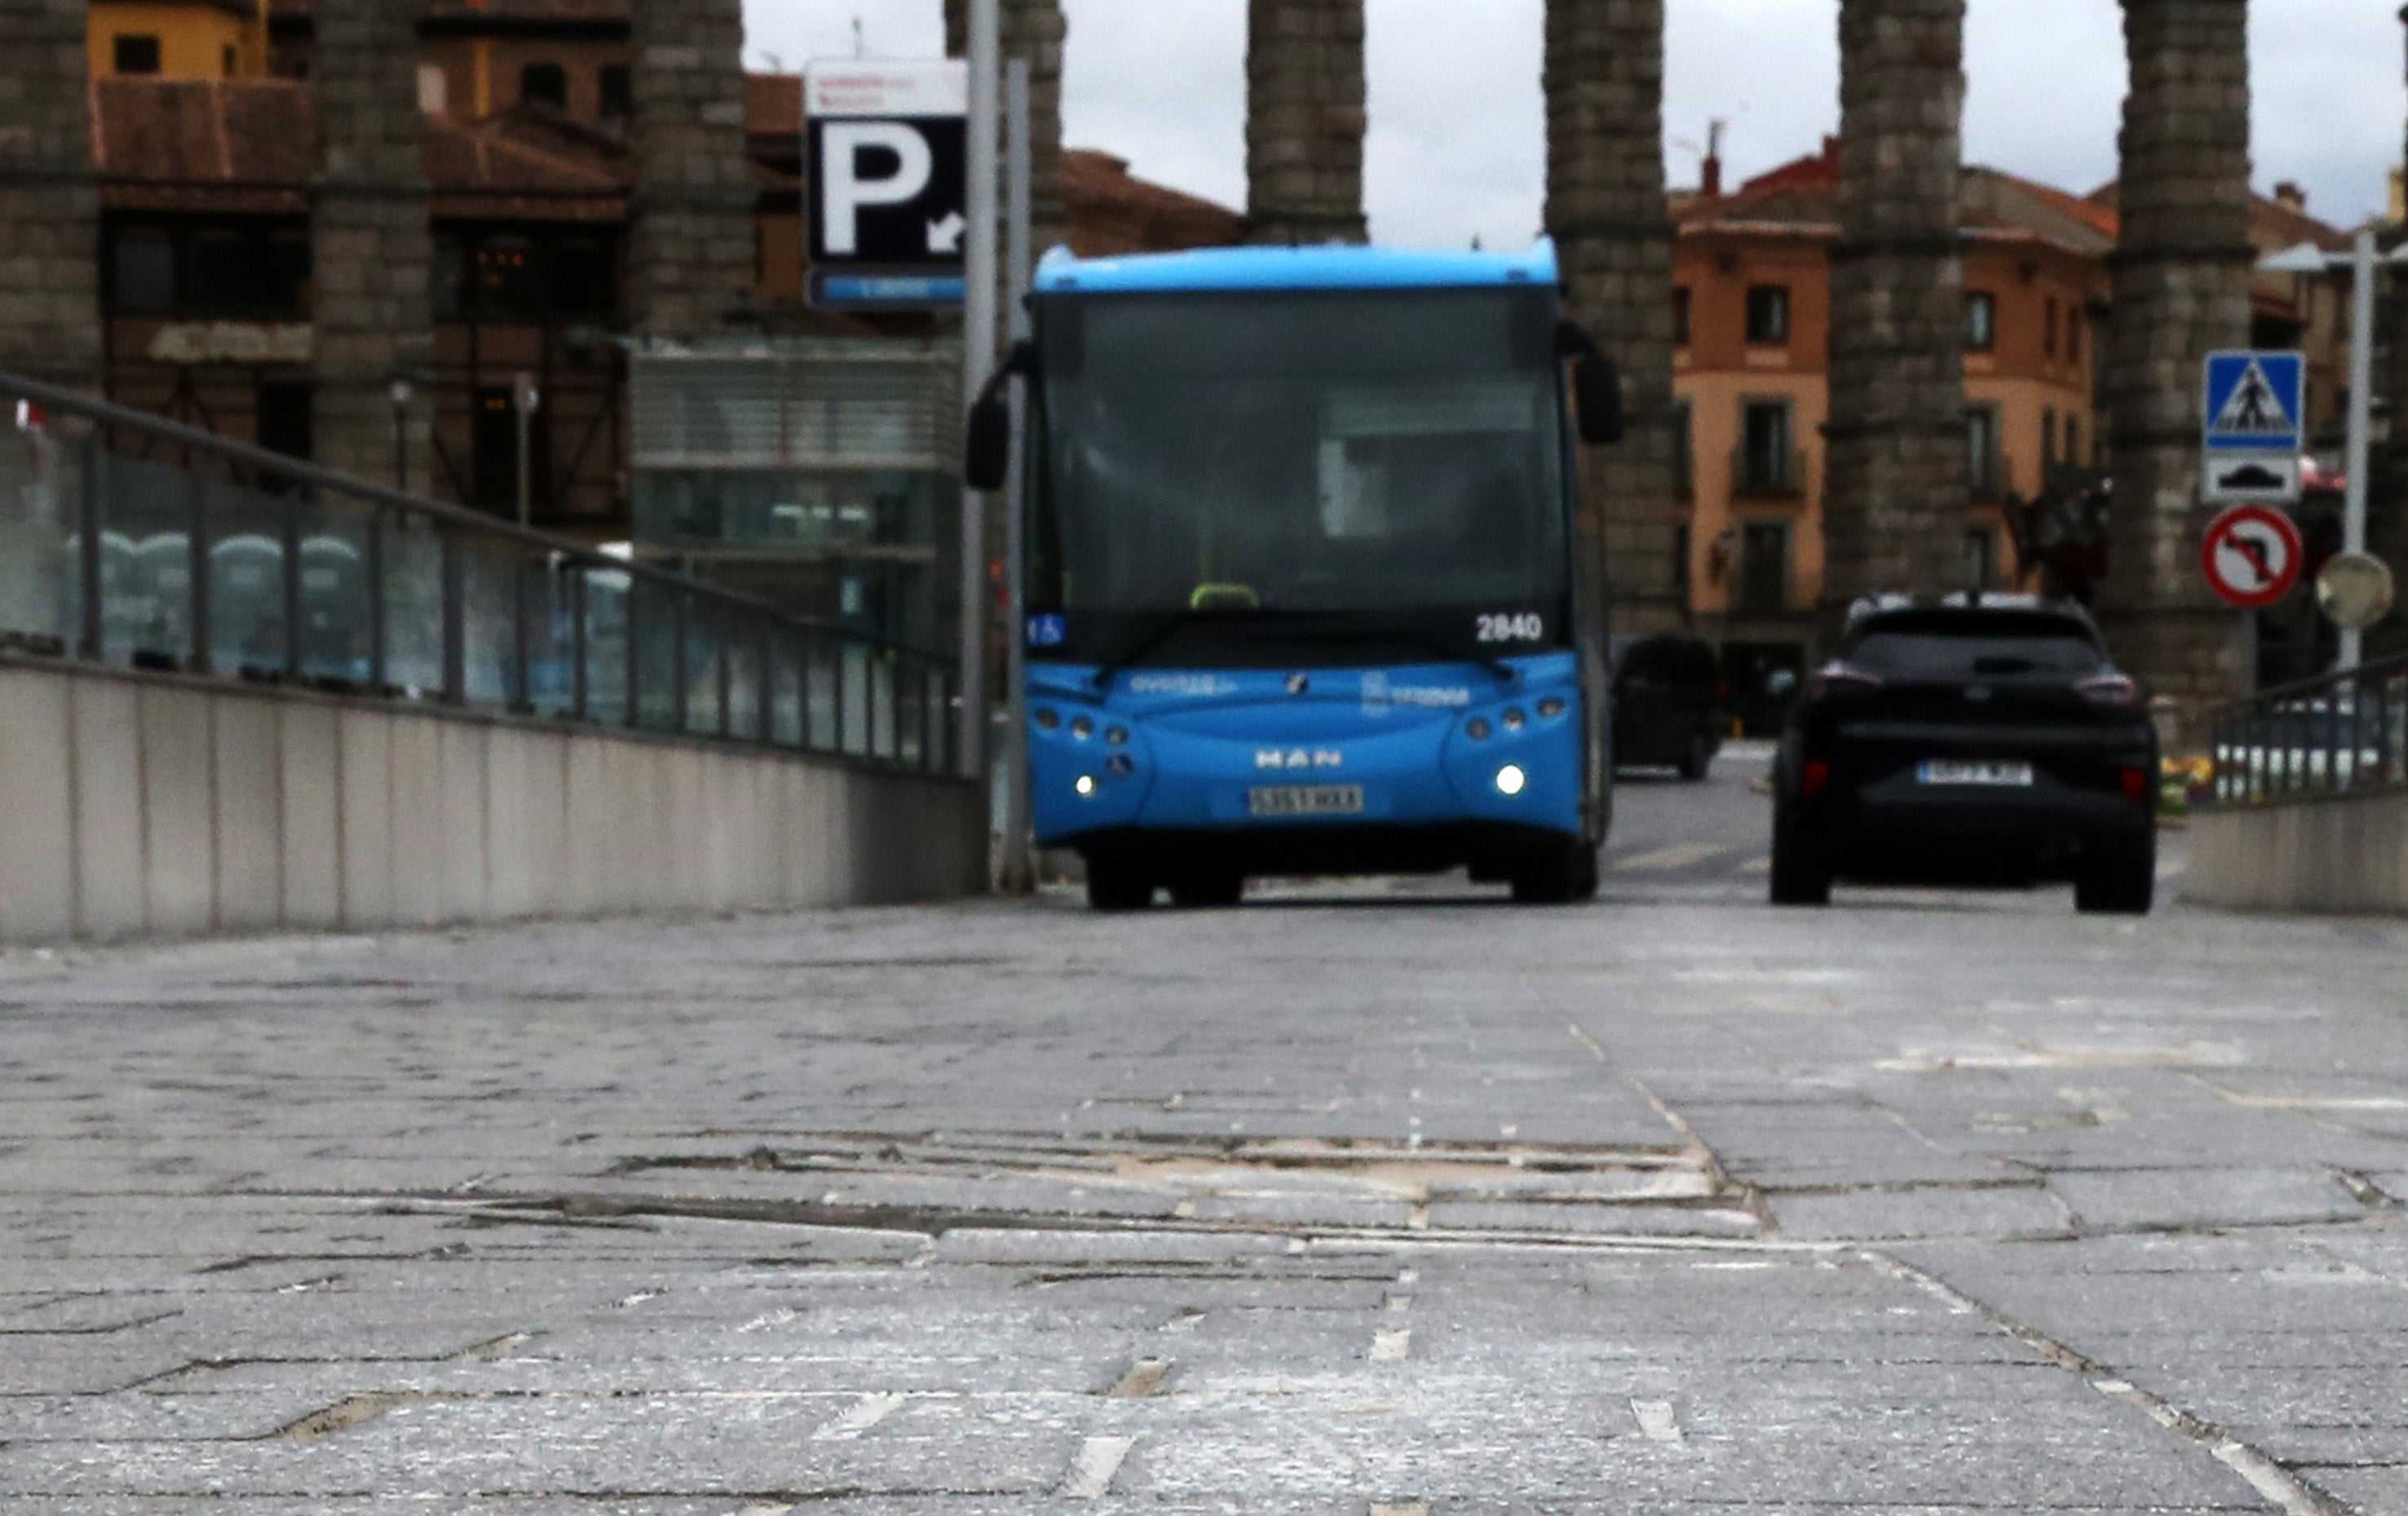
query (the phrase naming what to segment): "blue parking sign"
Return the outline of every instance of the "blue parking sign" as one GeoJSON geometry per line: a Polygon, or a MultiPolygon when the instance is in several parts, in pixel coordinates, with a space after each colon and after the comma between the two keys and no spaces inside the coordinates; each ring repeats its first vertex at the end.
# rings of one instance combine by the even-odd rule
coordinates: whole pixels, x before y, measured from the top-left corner
{"type": "Polygon", "coordinates": [[[2256,452],[2299,454],[2304,448],[2305,365],[2303,354],[2294,351],[2230,351],[2212,354],[2207,361],[2204,411],[2204,445],[2211,453],[2256,452]]]}

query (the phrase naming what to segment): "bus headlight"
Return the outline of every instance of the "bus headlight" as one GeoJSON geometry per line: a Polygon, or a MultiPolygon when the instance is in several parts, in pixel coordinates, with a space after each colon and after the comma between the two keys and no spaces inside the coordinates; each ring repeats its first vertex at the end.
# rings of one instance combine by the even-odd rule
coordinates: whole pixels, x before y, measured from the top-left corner
{"type": "Polygon", "coordinates": [[[1509,797],[1514,797],[1524,793],[1527,784],[1527,775],[1520,765],[1509,764],[1500,767],[1496,776],[1495,782],[1499,793],[1509,797]]]}
{"type": "Polygon", "coordinates": [[[1543,719],[1552,721],[1561,716],[1567,708],[1565,701],[1559,698],[1551,697],[1541,702],[1538,708],[1540,716],[1543,719]]]}
{"type": "Polygon", "coordinates": [[[1069,729],[1073,737],[1081,740],[1086,740],[1094,735],[1095,728],[1092,720],[1084,716],[1080,716],[1072,720],[1069,729]]]}
{"type": "Polygon", "coordinates": [[[1518,708],[1509,708],[1502,715],[1502,724],[1508,732],[1520,732],[1526,724],[1526,718],[1523,710],[1518,708]]]}
{"type": "Polygon", "coordinates": [[[1491,726],[1485,719],[1475,718],[1467,724],[1466,733],[1473,741],[1484,741],[1491,736],[1491,726]]]}
{"type": "Polygon", "coordinates": [[[1096,794],[1099,787],[1098,781],[1094,775],[1082,774],[1074,780],[1074,789],[1082,798],[1093,798],[1096,794]]]}

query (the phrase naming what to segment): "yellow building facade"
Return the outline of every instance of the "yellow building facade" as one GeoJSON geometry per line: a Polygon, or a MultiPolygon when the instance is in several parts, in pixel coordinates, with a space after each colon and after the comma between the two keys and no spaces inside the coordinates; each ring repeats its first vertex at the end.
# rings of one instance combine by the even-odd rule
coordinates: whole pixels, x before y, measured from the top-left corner
{"type": "Polygon", "coordinates": [[[90,7],[88,28],[90,68],[94,78],[131,75],[192,79],[265,77],[270,70],[265,0],[95,0],[90,7]]]}

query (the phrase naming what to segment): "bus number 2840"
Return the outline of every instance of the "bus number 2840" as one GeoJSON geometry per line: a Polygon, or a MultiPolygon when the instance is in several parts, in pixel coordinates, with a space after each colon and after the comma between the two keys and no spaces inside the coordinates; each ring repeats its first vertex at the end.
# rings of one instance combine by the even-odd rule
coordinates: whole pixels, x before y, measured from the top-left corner
{"type": "Polygon", "coordinates": [[[1484,644],[1542,641],[1545,635],[1543,616],[1536,613],[1517,614],[1484,614],[1478,617],[1477,639],[1484,644]]]}

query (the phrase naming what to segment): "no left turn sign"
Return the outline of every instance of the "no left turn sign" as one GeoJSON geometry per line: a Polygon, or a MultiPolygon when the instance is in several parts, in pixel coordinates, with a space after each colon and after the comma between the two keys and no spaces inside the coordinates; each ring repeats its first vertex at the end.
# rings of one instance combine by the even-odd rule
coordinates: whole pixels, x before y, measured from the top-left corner
{"type": "Polygon", "coordinates": [[[2240,506],[2217,518],[2206,534],[2202,554],[2204,573],[2213,590],[2229,604],[2244,610],[2261,609],[2282,599],[2300,582],[2305,556],[2304,544],[2297,528],[2286,513],[2270,506],[2240,506]]]}

